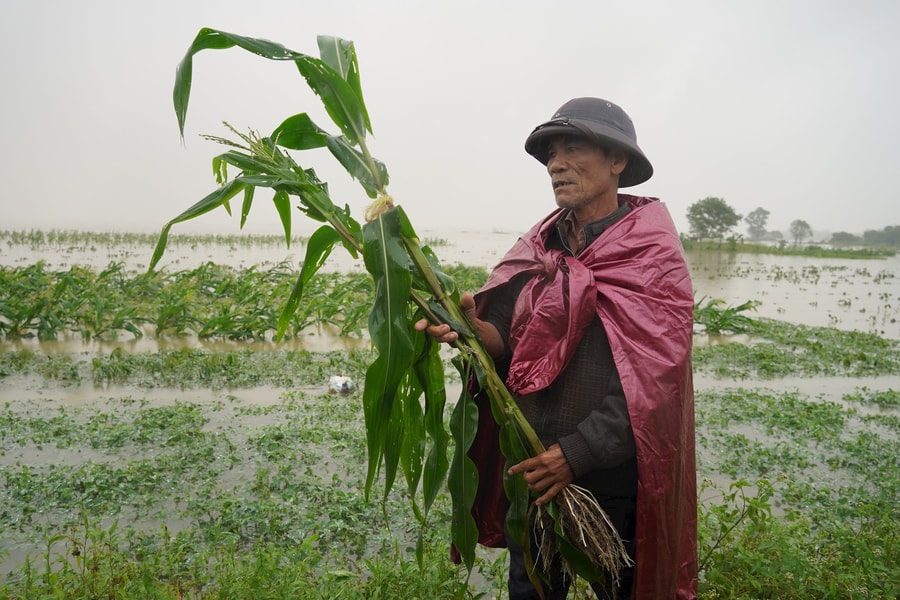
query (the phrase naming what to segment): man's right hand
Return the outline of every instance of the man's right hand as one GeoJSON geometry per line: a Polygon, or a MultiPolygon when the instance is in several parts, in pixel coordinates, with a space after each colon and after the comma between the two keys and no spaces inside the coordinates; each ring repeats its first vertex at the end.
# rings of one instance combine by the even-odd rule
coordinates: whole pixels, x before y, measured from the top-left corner
{"type": "MultiPolygon", "coordinates": [[[[459,338],[459,334],[451,329],[448,324],[429,324],[426,319],[420,319],[414,326],[416,330],[425,332],[437,341],[441,343],[453,343],[459,338]]],[[[473,294],[469,292],[464,292],[460,298],[460,306],[465,311],[472,322],[477,323],[476,314],[475,303],[473,294]]]]}
{"type": "MultiPolygon", "coordinates": [[[[504,354],[506,346],[495,326],[488,322],[476,318],[476,307],[473,294],[465,291],[460,298],[460,305],[476,328],[478,336],[488,353],[495,359],[504,354]]],[[[440,343],[453,343],[459,339],[459,334],[451,329],[448,324],[429,324],[427,320],[423,319],[415,323],[415,330],[424,331],[440,343]]]]}

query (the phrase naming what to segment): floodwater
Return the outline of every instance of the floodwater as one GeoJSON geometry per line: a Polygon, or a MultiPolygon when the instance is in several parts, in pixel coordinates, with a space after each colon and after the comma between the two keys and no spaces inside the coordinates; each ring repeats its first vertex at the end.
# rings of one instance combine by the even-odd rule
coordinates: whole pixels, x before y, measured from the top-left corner
{"type": "MultiPolygon", "coordinates": [[[[887,338],[900,339],[900,255],[886,259],[850,260],[705,252],[688,252],[696,299],[722,298],[726,306],[737,306],[751,300],[757,309],[745,314],[812,326],[823,326],[874,333],[887,338]]],[[[136,339],[127,334],[115,339],[84,342],[77,338],[43,342],[31,339],[0,342],[0,351],[31,350],[36,352],[91,355],[121,348],[127,352],[154,352],[163,349],[190,347],[221,351],[235,348],[329,350],[368,346],[367,338],[341,337],[329,330],[320,329],[278,344],[270,341],[249,343],[184,338],[155,340],[151,335],[136,339]]],[[[54,247],[49,244],[35,246],[0,244],[0,264],[22,266],[43,260],[49,269],[65,270],[79,264],[101,269],[113,262],[122,263],[127,272],[145,271],[153,249],[141,244],[54,247]]],[[[210,261],[242,268],[254,266],[264,268],[285,262],[297,268],[303,259],[304,246],[286,248],[280,244],[214,245],[171,243],[158,268],[170,271],[192,269],[210,261]]],[[[518,237],[518,232],[455,232],[419,231],[422,240],[429,244],[443,263],[493,267],[518,237]]],[[[327,271],[354,272],[364,270],[361,258],[354,258],[341,247],[336,247],[324,266],[327,271]]],[[[781,382],[802,389],[823,385],[834,391],[866,384],[856,380],[823,379],[781,382]]],[[[23,387],[7,380],[0,390],[0,402],[22,397],[23,387]]],[[[878,386],[900,387],[900,377],[879,378],[878,386]]],[[[698,377],[697,388],[716,387],[723,383],[698,377]]],[[[717,343],[723,341],[698,335],[694,343],[717,343]]],[[[68,389],[72,394],[97,392],[68,389]]]]}

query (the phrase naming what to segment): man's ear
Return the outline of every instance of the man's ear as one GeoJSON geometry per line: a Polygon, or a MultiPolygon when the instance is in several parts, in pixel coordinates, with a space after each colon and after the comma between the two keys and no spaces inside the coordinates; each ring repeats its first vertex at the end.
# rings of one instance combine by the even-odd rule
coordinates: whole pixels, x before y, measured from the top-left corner
{"type": "Polygon", "coordinates": [[[615,175],[621,175],[628,163],[629,158],[629,154],[621,148],[613,148],[610,154],[610,158],[612,173],[615,175]]]}

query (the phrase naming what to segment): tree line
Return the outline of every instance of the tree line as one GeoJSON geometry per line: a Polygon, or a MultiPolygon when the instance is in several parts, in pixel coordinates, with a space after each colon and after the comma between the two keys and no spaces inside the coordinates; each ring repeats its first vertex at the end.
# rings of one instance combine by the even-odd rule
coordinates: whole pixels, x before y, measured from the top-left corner
{"type": "MultiPolygon", "coordinates": [[[[690,237],[694,240],[712,240],[720,242],[727,239],[743,238],[742,234],[733,232],[743,219],[746,224],[747,239],[754,242],[772,242],[783,244],[787,241],[782,231],[771,231],[767,229],[770,212],[764,208],[758,207],[745,216],[739,214],[720,197],[706,197],[691,204],[686,212],[690,230],[690,237]]],[[[879,230],[867,230],[861,236],[843,231],[832,233],[829,240],[824,241],[830,245],[841,247],[857,246],[878,247],[900,247],[900,225],[892,225],[879,230]]],[[[813,229],[807,221],[798,218],[789,224],[789,233],[791,241],[798,246],[813,237],[813,229]]]]}

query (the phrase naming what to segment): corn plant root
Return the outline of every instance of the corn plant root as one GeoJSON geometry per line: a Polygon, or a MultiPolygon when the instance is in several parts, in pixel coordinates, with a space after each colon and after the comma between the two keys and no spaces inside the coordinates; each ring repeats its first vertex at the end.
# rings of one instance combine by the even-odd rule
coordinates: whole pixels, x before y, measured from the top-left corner
{"type": "MultiPolygon", "coordinates": [[[[538,543],[539,557],[544,573],[550,573],[553,560],[558,554],[558,531],[562,532],[565,539],[588,559],[594,567],[611,578],[611,589],[615,592],[619,585],[619,575],[622,569],[634,565],[620,536],[608,516],[590,492],[578,485],[567,485],[555,498],[558,513],[556,523],[547,508],[536,506],[534,526],[538,543]]],[[[565,575],[573,582],[576,576],[574,567],[562,557],[562,568],[565,575]]]]}

